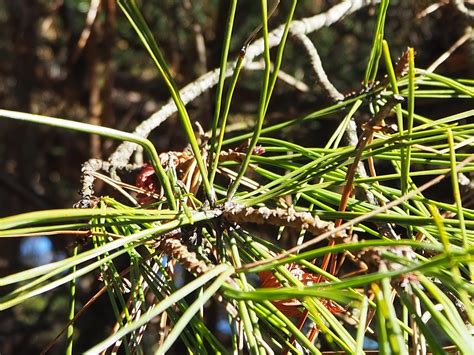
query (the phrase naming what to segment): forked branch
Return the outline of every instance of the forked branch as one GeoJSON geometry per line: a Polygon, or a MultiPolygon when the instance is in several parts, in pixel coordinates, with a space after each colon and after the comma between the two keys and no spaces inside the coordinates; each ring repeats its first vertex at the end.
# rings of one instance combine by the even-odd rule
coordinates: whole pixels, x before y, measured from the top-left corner
{"type": "MultiPolygon", "coordinates": [[[[328,11],[305,19],[294,21],[291,24],[290,31],[294,34],[308,34],[333,24],[367,6],[379,2],[379,0],[346,0],[332,7],[328,11]]],[[[189,84],[179,91],[182,101],[185,105],[192,101],[213,87],[218,83],[220,69],[219,68],[205,74],[190,84],[189,84]]],[[[148,136],[150,132],[160,125],[173,114],[178,111],[172,99],[169,102],[151,116],[136,127],[134,134],[144,137],[148,136]]],[[[114,152],[109,159],[113,169],[120,168],[127,164],[137,145],[124,142],[114,152]]],[[[245,61],[250,62],[263,53],[264,49],[264,45],[263,38],[260,38],[247,47],[245,61]]],[[[281,40],[284,30],[284,24],[269,33],[268,42],[270,48],[278,46],[281,40]]],[[[232,74],[236,61],[227,64],[225,76],[228,77],[232,74]]]]}

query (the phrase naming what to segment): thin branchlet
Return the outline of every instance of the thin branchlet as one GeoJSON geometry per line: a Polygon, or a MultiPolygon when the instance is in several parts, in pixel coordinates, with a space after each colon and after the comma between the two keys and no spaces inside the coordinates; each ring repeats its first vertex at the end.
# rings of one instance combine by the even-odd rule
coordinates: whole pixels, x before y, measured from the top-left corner
{"type": "Polygon", "coordinates": [[[261,225],[265,224],[269,225],[290,227],[299,230],[305,230],[314,235],[318,235],[322,233],[330,231],[334,228],[334,224],[331,222],[322,221],[318,216],[314,216],[308,212],[296,212],[293,208],[285,209],[280,208],[272,209],[265,207],[255,208],[233,203],[226,203],[223,208],[223,216],[227,221],[239,224],[242,223],[253,223],[261,225]]]}
{"type": "MultiPolygon", "coordinates": [[[[99,159],[90,159],[82,165],[81,172],[81,188],[79,192],[81,197],[74,207],[79,208],[88,208],[93,207],[94,203],[92,202],[94,199],[94,183],[96,179],[94,173],[101,171],[110,172],[113,167],[112,163],[99,159]]],[[[141,165],[131,164],[127,164],[120,168],[124,170],[129,172],[141,168],[141,165]]]]}
{"type": "Polygon", "coordinates": [[[179,238],[163,238],[159,240],[155,247],[162,252],[178,261],[187,271],[195,275],[199,276],[209,271],[213,266],[198,258],[197,254],[194,252],[189,250],[188,247],[183,244],[179,238]]]}
{"type": "MultiPolygon", "coordinates": [[[[329,27],[343,18],[359,10],[364,7],[380,2],[380,0],[346,0],[332,7],[326,12],[310,17],[299,20],[292,21],[290,28],[292,33],[299,33],[308,34],[325,27],[329,27]]],[[[215,86],[219,80],[220,67],[203,75],[199,78],[182,89],[179,93],[185,105],[192,101],[215,86]]],[[[142,137],[146,137],[177,111],[176,105],[171,99],[168,103],[135,128],[134,133],[142,137]]],[[[137,145],[129,142],[123,142],[108,159],[114,167],[120,168],[127,164],[137,145]]],[[[264,47],[262,37],[255,40],[251,40],[245,51],[245,55],[246,61],[250,62],[263,53],[264,47]]],[[[270,49],[279,45],[283,34],[285,25],[281,25],[269,33],[268,39],[270,49]]],[[[232,76],[236,61],[230,63],[224,68],[226,77],[232,76]]]]}

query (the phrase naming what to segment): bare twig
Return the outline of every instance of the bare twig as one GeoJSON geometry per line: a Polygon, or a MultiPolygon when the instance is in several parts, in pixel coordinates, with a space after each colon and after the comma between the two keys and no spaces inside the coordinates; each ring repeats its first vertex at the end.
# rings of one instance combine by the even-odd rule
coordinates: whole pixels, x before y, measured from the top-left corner
{"type": "Polygon", "coordinates": [[[443,6],[449,4],[449,0],[441,0],[430,5],[418,13],[416,16],[417,19],[420,19],[436,11],[443,6]]]}
{"type": "MultiPolygon", "coordinates": [[[[353,188],[353,182],[355,177],[355,173],[361,159],[362,154],[366,146],[372,139],[374,132],[374,127],[381,124],[382,120],[386,118],[394,106],[404,101],[403,97],[396,95],[389,99],[389,100],[371,120],[366,124],[366,128],[361,135],[355,148],[356,152],[353,163],[348,168],[346,176],[346,183],[342,195],[343,198],[340,203],[339,208],[340,211],[345,211],[350,193],[353,188]]],[[[340,224],[341,220],[337,220],[336,225],[340,224]]]]}
{"type": "Polygon", "coordinates": [[[470,21],[470,23],[474,22],[474,10],[472,9],[467,8],[465,4],[467,2],[463,0],[453,0],[451,1],[455,8],[462,14],[470,21]]]}
{"type": "Polygon", "coordinates": [[[334,86],[329,80],[325,72],[320,58],[317,49],[307,35],[294,31],[290,31],[290,33],[295,40],[305,49],[307,55],[309,56],[314,75],[324,91],[331,100],[335,101],[339,101],[344,99],[344,95],[337,90],[334,86]]]}
{"type": "MultiPolygon", "coordinates": [[[[358,136],[357,131],[357,126],[354,120],[350,120],[346,130],[344,138],[347,144],[351,146],[357,146],[361,144],[361,141],[358,136]]],[[[397,61],[395,65],[395,74],[397,78],[405,75],[408,68],[408,51],[405,51],[397,61]]],[[[382,234],[388,237],[392,237],[394,239],[399,239],[393,228],[389,223],[375,223],[382,234]]],[[[351,169],[355,170],[360,177],[368,177],[364,164],[360,161],[356,166],[352,165],[351,169]]],[[[370,190],[364,190],[364,194],[367,201],[375,206],[380,205],[378,201],[370,190]]],[[[388,85],[389,79],[387,74],[382,81],[376,84],[378,86],[388,85]]],[[[373,176],[375,170],[374,170],[372,158],[369,158],[369,169],[373,176]]],[[[361,139],[365,139],[369,138],[364,144],[370,143],[374,134],[373,130],[370,134],[372,137],[361,137],[361,139]]],[[[375,117],[370,121],[374,122],[375,117]]]]}
{"type": "Polygon", "coordinates": [[[159,241],[155,247],[157,249],[172,257],[180,262],[186,270],[196,275],[201,275],[209,271],[213,266],[208,264],[204,261],[198,258],[195,252],[189,250],[186,246],[182,244],[179,238],[164,238],[159,241]]]}
{"type": "Polygon", "coordinates": [[[81,196],[81,200],[75,204],[75,207],[80,208],[89,208],[91,205],[91,199],[94,193],[94,184],[95,178],[92,173],[98,171],[103,170],[107,171],[110,167],[110,163],[104,161],[100,159],[90,159],[84,163],[81,170],[81,183],[82,187],[79,193],[81,196]]]}
{"type": "Polygon", "coordinates": [[[251,223],[290,227],[299,230],[303,229],[315,235],[333,230],[335,225],[331,222],[326,222],[319,219],[319,217],[315,216],[308,212],[297,212],[293,209],[280,209],[282,208],[271,209],[264,207],[258,208],[246,207],[242,205],[230,203],[225,203],[224,208],[223,215],[226,220],[237,223],[251,223]]]}
{"type": "Polygon", "coordinates": [[[427,72],[431,73],[435,71],[438,66],[439,66],[450,57],[453,52],[461,46],[473,36],[472,27],[471,29],[470,27],[466,29],[466,33],[462,36],[445,52],[429,66],[426,70],[427,72]]]}
{"type": "Polygon", "coordinates": [[[71,62],[75,62],[79,56],[86,45],[91,35],[92,31],[93,25],[97,17],[99,8],[101,1],[99,0],[91,0],[88,12],[86,18],[85,25],[81,33],[78,41],[71,58],[71,62]]]}
{"type": "MultiPolygon", "coordinates": [[[[369,5],[379,2],[379,0],[346,0],[334,6],[326,12],[304,19],[292,22],[291,27],[292,33],[298,33],[307,34],[331,25],[339,21],[343,18],[369,5]]],[[[219,76],[219,68],[205,74],[193,82],[182,89],[179,93],[185,105],[204,93],[217,84],[219,76]]],[[[136,127],[134,133],[142,137],[147,137],[151,131],[157,127],[178,110],[172,100],[151,116],[136,127]]],[[[123,142],[108,159],[114,167],[119,168],[125,166],[128,162],[131,155],[136,148],[136,144],[123,142]]],[[[259,38],[247,48],[245,60],[249,63],[264,52],[264,45],[263,38],[259,38]]],[[[270,49],[280,44],[285,25],[281,25],[269,33],[268,42],[270,49]]],[[[226,78],[232,74],[236,61],[228,64],[226,68],[226,78]]]]}
{"type": "MultiPolygon", "coordinates": [[[[82,198],[76,203],[75,207],[80,208],[87,208],[91,207],[91,200],[93,196],[94,192],[94,183],[96,178],[95,173],[99,171],[110,171],[112,166],[109,162],[98,159],[90,159],[84,163],[81,170],[81,183],[82,187],[79,193],[82,198]]],[[[126,170],[131,171],[135,170],[141,167],[136,165],[130,164],[125,164],[122,168],[126,170]]]]}
{"type": "MultiPolygon", "coordinates": [[[[289,85],[302,92],[307,92],[309,91],[309,87],[303,82],[302,81],[297,79],[293,76],[285,72],[280,69],[277,75],[279,79],[289,85]]],[[[259,62],[253,62],[246,64],[245,69],[250,70],[264,70],[265,66],[265,64],[261,61],[257,61],[259,62]]],[[[273,69],[273,62],[272,64],[272,71],[273,69]]]]}

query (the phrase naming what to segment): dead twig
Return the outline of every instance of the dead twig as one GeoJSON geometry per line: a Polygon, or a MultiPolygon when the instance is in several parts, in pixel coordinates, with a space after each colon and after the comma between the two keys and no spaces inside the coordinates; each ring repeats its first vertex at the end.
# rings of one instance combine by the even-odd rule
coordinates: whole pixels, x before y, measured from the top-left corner
{"type": "MultiPolygon", "coordinates": [[[[328,27],[349,15],[352,14],[365,7],[379,2],[379,0],[346,0],[332,7],[326,12],[307,18],[301,20],[293,21],[290,26],[292,33],[297,33],[308,34],[316,31],[324,27],[328,27]]],[[[185,105],[192,101],[213,87],[218,83],[220,70],[219,68],[205,74],[190,84],[181,89],[179,93],[183,102],[185,105]]],[[[134,134],[144,137],[148,136],[150,132],[159,126],[173,114],[177,112],[176,104],[171,100],[168,103],[135,128],[134,134]]],[[[135,143],[123,142],[108,159],[112,167],[118,169],[124,167],[137,147],[135,143]]],[[[245,58],[246,62],[251,62],[264,51],[264,43],[263,38],[259,38],[247,47],[245,58]]],[[[283,34],[285,25],[281,25],[269,33],[268,40],[268,44],[271,49],[279,45],[283,34]]],[[[228,77],[232,75],[236,60],[227,64],[225,71],[225,76],[228,77]]]]}
{"type": "MultiPolygon", "coordinates": [[[[473,21],[474,23],[474,9],[467,8],[465,4],[468,1],[460,0],[452,0],[451,2],[454,7],[472,24],[473,21]]],[[[471,1],[468,2],[472,5],[471,1]]]]}
{"type": "Polygon", "coordinates": [[[437,59],[425,70],[430,73],[434,72],[437,68],[438,67],[449,58],[454,51],[455,51],[466,42],[470,39],[471,39],[473,35],[472,28],[468,27],[470,28],[467,28],[465,34],[458,39],[452,46],[437,59]]]}
{"type": "MultiPolygon", "coordinates": [[[[238,272],[242,270],[246,270],[254,267],[267,264],[274,261],[282,259],[310,246],[314,245],[330,237],[355,225],[387,211],[396,206],[397,206],[431,187],[439,183],[453,172],[449,172],[444,174],[440,175],[424,184],[418,188],[414,189],[408,193],[395,200],[368,213],[355,218],[335,228],[331,231],[327,231],[315,238],[292,248],[274,257],[247,264],[236,270],[238,272]]],[[[466,165],[474,160],[474,154],[461,162],[456,167],[456,172],[463,168],[466,165]]]]}
{"type": "Polygon", "coordinates": [[[325,72],[320,58],[317,49],[307,35],[291,30],[290,33],[293,39],[305,49],[307,55],[309,56],[312,69],[313,69],[313,73],[317,80],[328,97],[333,101],[339,101],[344,99],[344,95],[338,91],[335,87],[329,80],[325,72]]]}
{"type": "Polygon", "coordinates": [[[284,209],[278,208],[274,209],[270,209],[266,207],[255,208],[237,204],[229,203],[224,204],[223,215],[227,221],[238,223],[251,223],[290,227],[299,230],[306,230],[314,235],[318,235],[324,232],[330,231],[335,228],[333,223],[320,220],[319,217],[315,216],[308,212],[297,212],[293,209],[284,209]]]}

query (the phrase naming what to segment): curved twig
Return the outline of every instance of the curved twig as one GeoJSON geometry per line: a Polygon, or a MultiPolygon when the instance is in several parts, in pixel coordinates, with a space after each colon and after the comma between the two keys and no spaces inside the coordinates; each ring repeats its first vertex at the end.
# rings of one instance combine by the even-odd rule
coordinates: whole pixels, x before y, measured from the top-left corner
{"type": "MultiPolygon", "coordinates": [[[[308,34],[325,27],[327,27],[339,21],[343,18],[367,6],[380,1],[366,0],[346,0],[334,6],[326,12],[302,20],[292,21],[291,28],[292,33],[308,34]]],[[[184,87],[179,93],[183,102],[185,105],[216,85],[218,81],[220,69],[219,68],[205,74],[190,84],[184,87]]],[[[151,131],[157,127],[178,110],[171,99],[166,105],[136,127],[134,133],[143,137],[147,137],[151,131]]],[[[124,167],[128,162],[130,157],[136,148],[137,145],[123,142],[110,157],[109,161],[114,169],[124,167]]],[[[263,53],[264,47],[263,38],[260,38],[247,47],[245,61],[250,62],[263,53]]],[[[268,40],[270,48],[277,46],[280,42],[284,29],[284,25],[281,25],[271,32],[269,34],[268,40]]],[[[236,61],[233,61],[226,66],[226,78],[232,74],[236,61]]]]}
{"type": "Polygon", "coordinates": [[[471,25],[473,21],[474,23],[474,9],[470,9],[466,7],[465,2],[464,0],[452,0],[452,3],[457,10],[467,18],[470,21],[471,25]]]}
{"type": "MultiPolygon", "coordinates": [[[[75,205],[76,208],[90,208],[92,204],[92,200],[94,192],[94,184],[96,177],[94,173],[101,171],[110,171],[112,167],[112,163],[99,159],[90,159],[84,163],[81,170],[81,189],[79,192],[81,198],[75,205]]],[[[120,169],[125,169],[129,171],[136,170],[142,166],[130,164],[126,164],[120,169]]]]}
{"type": "Polygon", "coordinates": [[[333,101],[339,101],[344,99],[344,95],[337,90],[335,86],[331,83],[326,74],[323,67],[321,59],[315,46],[306,34],[290,31],[292,38],[296,40],[305,50],[310,59],[311,66],[314,74],[317,80],[328,97],[333,101]]]}

